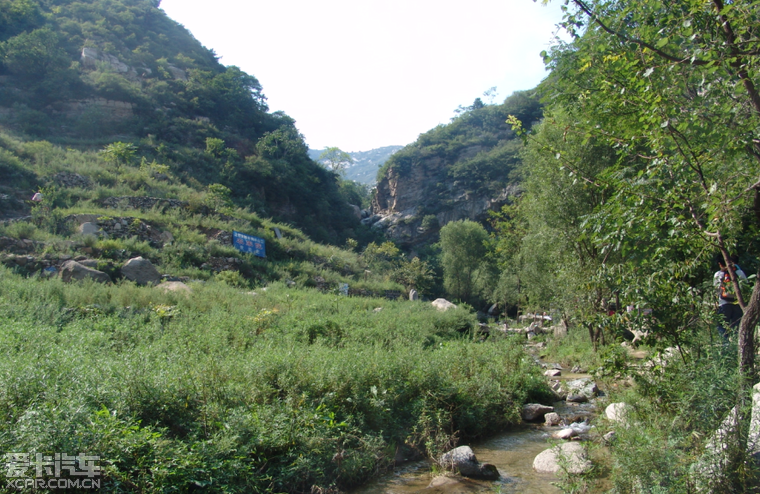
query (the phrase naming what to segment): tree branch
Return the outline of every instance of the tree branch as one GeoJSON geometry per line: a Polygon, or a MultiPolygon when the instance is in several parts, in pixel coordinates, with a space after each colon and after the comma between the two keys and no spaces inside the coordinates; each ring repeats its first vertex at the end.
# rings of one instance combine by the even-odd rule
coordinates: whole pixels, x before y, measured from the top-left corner
{"type": "Polygon", "coordinates": [[[572,0],[578,7],[606,32],[621,39],[626,42],[633,43],[650,50],[666,60],[677,63],[687,63],[691,65],[703,66],[709,64],[710,62],[703,60],[692,59],[691,57],[687,58],[677,57],[667,53],[647,42],[640,39],[628,36],[607,26],[600,18],[596,16],[590,8],[581,0],[572,0]]]}

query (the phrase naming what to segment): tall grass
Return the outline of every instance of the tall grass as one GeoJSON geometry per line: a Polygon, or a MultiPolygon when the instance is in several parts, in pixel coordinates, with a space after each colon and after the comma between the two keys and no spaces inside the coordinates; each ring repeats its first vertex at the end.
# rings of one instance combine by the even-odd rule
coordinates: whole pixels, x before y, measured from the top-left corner
{"type": "Polygon", "coordinates": [[[440,313],[426,304],[328,295],[312,290],[296,290],[277,283],[255,295],[220,282],[194,283],[190,294],[167,293],[129,283],[107,286],[86,283],[66,285],[57,280],[23,279],[0,267],[0,390],[0,443],[6,452],[89,452],[101,456],[106,490],[137,492],[187,492],[199,489],[217,492],[307,492],[313,489],[344,489],[361,483],[391,463],[397,449],[434,453],[436,437],[479,437],[518,422],[521,403],[548,396],[544,381],[523,354],[520,346],[505,338],[478,342],[470,336],[475,317],[461,309],[440,313]]]}

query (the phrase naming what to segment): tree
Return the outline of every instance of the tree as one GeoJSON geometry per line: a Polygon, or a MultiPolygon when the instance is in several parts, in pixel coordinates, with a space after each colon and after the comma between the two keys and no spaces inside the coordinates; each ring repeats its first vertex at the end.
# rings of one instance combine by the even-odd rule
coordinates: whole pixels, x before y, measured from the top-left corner
{"type": "Polygon", "coordinates": [[[553,307],[567,315],[586,317],[603,309],[618,287],[603,279],[596,280],[594,276],[603,265],[613,265],[619,261],[619,256],[603,253],[585,229],[585,221],[605,204],[614,189],[598,179],[601,174],[617,161],[615,149],[596,138],[580,139],[567,136],[567,130],[581,117],[566,109],[556,108],[547,111],[544,120],[528,134],[520,168],[524,192],[517,203],[492,214],[492,222],[496,235],[495,251],[502,274],[497,287],[496,300],[515,303],[519,298],[510,292],[519,290],[520,303],[528,302],[532,309],[553,307]]]}
{"type": "Polygon", "coordinates": [[[337,147],[328,147],[319,155],[318,160],[321,163],[325,163],[329,168],[331,170],[341,175],[345,175],[345,169],[353,164],[353,159],[350,154],[341,150],[337,147]]]}
{"type": "Polygon", "coordinates": [[[409,260],[402,258],[399,262],[398,268],[394,271],[392,276],[395,281],[404,285],[407,290],[415,289],[421,293],[429,292],[434,283],[434,274],[432,269],[428,263],[419,259],[417,256],[409,260]]]}
{"type": "Polygon", "coordinates": [[[118,141],[105,146],[101,153],[106,161],[113,163],[118,167],[128,165],[134,160],[137,150],[134,144],[118,141]]]}
{"type": "MultiPolygon", "coordinates": [[[[624,257],[632,256],[627,269],[638,269],[638,277],[647,278],[647,273],[674,280],[668,290],[686,290],[679,283],[694,276],[706,261],[705,251],[720,251],[725,258],[746,233],[752,212],[760,218],[760,93],[757,88],[760,39],[757,35],[760,4],[746,0],[724,4],[722,0],[700,1],[696,0],[631,2],[570,0],[564,26],[576,37],[571,44],[561,44],[545,57],[554,73],[545,88],[557,102],[574,108],[584,117],[567,131],[581,139],[593,136],[617,148],[619,160],[601,179],[616,191],[588,225],[603,253],[614,249],[624,257]]],[[[754,375],[754,329],[760,314],[760,285],[756,284],[748,305],[741,299],[745,312],[739,333],[739,362],[748,384],[754,375]]],[[[750,229],[757,231],[758,221],[750,229]]]]}
{"type": "Polygon", "coordinates": [[[0,46],[2,53],[2,62],[12,73],[28,79],[43,78],[53,73],[66,69],[70,64],[70,60],[60,45],[60,40],[58,35],[47,27],[29,32],[25,32],[11,38],[0,46]]]}
{"type": "Polygon", "coordinates": [[[475,222],[466,219],[446,224],[440,231],[440,243],[442,251],[441,259],[444,276],[444,287],[452,297],[471,303],[475,297],[478,286],[479,269],[483,262],[487,252],[486,243],[488,239],[488,234],[483,226],[475,222]]]}

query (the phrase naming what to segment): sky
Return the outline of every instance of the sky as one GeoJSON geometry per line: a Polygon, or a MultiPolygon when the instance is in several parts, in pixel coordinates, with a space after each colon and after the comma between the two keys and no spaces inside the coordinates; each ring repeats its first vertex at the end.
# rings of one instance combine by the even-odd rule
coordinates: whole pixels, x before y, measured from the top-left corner
{"type": "Polygon", "coordinates": [[[482,93],[497,86],[497,104],[515,91],[533,88],[547,75],[539,52],[548,49],[557,32],[556,24],[562,19],[559,0],[545,6],[530,0],[219,0],[162,0],[161,7],[169,17],[183,25],[206,47],[214,50],[223,65],[234,65],[260,80],[270,111],[281,110],[296,120],[296,125],[312,150],[335,146],[347,152],[365,151],[389,145],[404,145],[414,142],[419,134],[450,121],[459,105],[468,106],[478,97],[489,103],[482,93]]]}

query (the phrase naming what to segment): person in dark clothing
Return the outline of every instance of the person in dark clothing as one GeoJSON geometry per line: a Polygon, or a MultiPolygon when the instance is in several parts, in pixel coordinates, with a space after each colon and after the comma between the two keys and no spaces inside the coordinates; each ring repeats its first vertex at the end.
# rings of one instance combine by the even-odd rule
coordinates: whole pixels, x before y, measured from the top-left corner
{"type": "Polygon", "coordinates": [[[737,256],[731,256],[728,266],[721,255],[717,258],[719,269],[714,276],[714,285],[717,289],[718,301],[718,311],[719,319],[717,328],[720,335],[724,340],[728,340],[729,333],[736,330],[743,315],[743,311],[739,305],[737,296],[731,278],[730,271],[734,272],[739,280],[747,281],[745,273],[735,264],[734,260],[737,256]]]}

